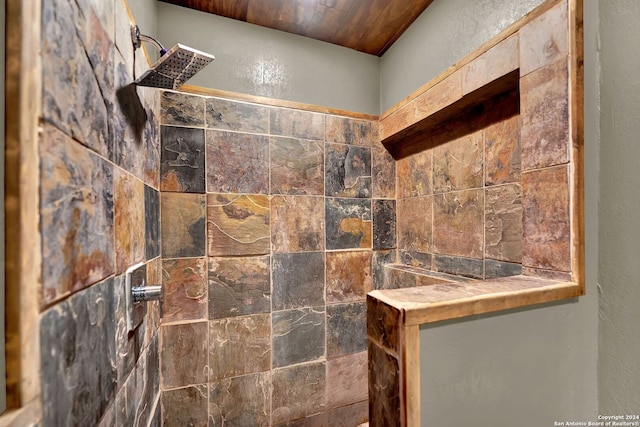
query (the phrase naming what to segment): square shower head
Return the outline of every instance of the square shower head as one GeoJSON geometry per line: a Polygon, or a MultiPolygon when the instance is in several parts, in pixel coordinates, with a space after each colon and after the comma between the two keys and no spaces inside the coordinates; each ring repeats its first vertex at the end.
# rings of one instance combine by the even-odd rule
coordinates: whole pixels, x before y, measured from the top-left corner
{"type": "Polygon", "coordinates": [[[177,44],[169,50],[148,70],[133,83],[140,86],[146,86],[167,89],[177,89],[199,71],[215,59],[214,56],[180,44],[177,44]]]}

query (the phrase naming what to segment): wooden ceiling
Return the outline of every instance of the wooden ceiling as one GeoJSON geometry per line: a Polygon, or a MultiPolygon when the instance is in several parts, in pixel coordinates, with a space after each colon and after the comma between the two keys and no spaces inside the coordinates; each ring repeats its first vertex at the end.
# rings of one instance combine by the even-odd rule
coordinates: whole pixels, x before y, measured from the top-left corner
{"type": "Polygon", "coordinates": [[[198,10],[205,12],[336,44],[374,55],[381,56],[400,36],[419,15],[430,5],[433,0],[160,0],[165,2],[198,10]]]}

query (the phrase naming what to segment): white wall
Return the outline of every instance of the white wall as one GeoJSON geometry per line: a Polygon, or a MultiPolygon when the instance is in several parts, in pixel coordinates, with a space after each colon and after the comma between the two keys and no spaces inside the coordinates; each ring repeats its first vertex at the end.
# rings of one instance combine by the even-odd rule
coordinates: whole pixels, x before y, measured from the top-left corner
{"type": "Polygon", "coordinates": [[[600,304],[599,369],[600,412],[606,414],[640,414],[640,171],[640,50],[637,45],[640,38],[640,2],[636,0],[600,0],[601,80],[601,100],[600,203],[599,207],[600,247],[599,270],[600,304]]]}
{"type": "Polygon", "coordinates": [[[215,55],[216,60],[197,74],[188,84],[259,96],[282,99],[368,114],[378,115],[379,93],[379,58],[349,49],[295,35],[160,2],[158,6],[158,19],[157,34],[161,42],[169,47],[178,42],[215,55]]]}
{"type": "MultiPolygon", "coordinates": [[[[586,1],[586,49],[585,96],[587,100],[586,117],[586,183],[587,297],[510,312],[430,325],[421,328],[421,380],[422,426],[455,427],[464,425],[540,427],[553,425],[554,421],[596,421],[598,412],[597,368],[598,346],[597,244],[598,144],[598,80],[596,51],[597,3],[586,1]]],[[[387,109],[492,37],[541,2],[513,0],[436,0],[381,59],[381,111],[387,109]]]]}

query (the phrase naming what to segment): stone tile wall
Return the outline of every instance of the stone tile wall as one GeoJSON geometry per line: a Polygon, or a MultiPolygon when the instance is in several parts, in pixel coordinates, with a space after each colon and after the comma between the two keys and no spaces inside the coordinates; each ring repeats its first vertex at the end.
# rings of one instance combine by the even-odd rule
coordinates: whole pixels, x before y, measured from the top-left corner
{"type": "Polygon", "coordinates": [[[159,176],[160,169],[159,96],[158,90],[130,87],[133,77],[145,70],[147,62],[141,51],[134,53],[131,45],[129,16],[122,0],[83,1],[43,0],[42,5],[42,130],[40,134],[40,225],[42,236],[42,281],[40,335],[43,425],[132,426],[160,425],[159,382],[159,304],[151,304],[143,323],[131,335],[127,332],[125,317],[124,270],[136,263],[146,261],[148,283],[161,282],[159,176]]]}
{"type": "Polygon", "coordinates": [[[293,426],[356,426],[368,418],[365,293],[381,282],[382,261],[395,259],[395,162],[378,142],[376,122],[168,91],[161,98],[162,143],[160,187],[161,191],[163,280],[165,316],[161,328],[161,381],[164,425],[293,426]]]}

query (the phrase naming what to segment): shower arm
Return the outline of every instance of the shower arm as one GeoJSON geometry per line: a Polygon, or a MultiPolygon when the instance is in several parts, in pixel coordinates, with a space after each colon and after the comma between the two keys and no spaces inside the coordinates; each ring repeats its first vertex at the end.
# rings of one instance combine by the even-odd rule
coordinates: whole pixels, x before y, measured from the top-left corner
{"type": "Polygon", "coordinates": [[[152,37],[142,34],[141,34],[138,25],[131,26],[131,32],[132,42],[135,49],[141,48],[142,42],[147,42],[153,45],[160,52],[160,56],[167,54],[167,49],[158,41],[152,37]]]}

